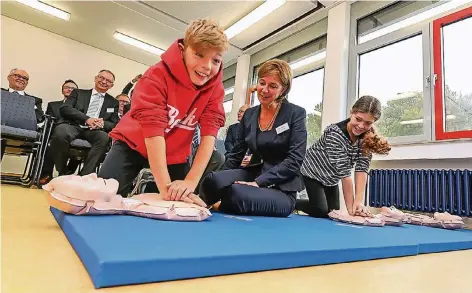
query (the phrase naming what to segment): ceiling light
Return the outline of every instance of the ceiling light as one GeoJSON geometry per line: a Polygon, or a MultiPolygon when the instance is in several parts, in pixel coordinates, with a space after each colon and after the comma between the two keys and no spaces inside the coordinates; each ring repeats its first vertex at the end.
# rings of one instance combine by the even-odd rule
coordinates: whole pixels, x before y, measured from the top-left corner
{"type": "Polygon", "coordinates": [[[118,32],[115,32],[113,36],[114,36],[114,38],[121,41],[125,43],[141,49],[154,54],[159,55],[163,54],[165,51],[159,48],[146,43],[131,37],[118,32]]]}
{"type": "Polygon", "coordinates": [[[321,60],[325,58],[326,58],[326,51],[323,51],[318,53],[304,58],[296,61],[292,63],[290,63],[290,66],[292,70],[295,70],[302,67],[307,65],[321,60]]]}
{"type": "Polygon", "coordinates": [[[36,0],[15,0],[18,2],[25,5],[56,17],[67,21],[70,19],[70,13],[66,12],[55,7],[36,0]]]}
{"type": "Polygon", "coordinates": [[[380,29],[359,37],[359,43],[363,43],[387,34],[400,29],[419,23],[425,20],[440,14],[456,8],[471,1],[472,0],[459,0],[455,1],[449,1],[445,3],[422,12],[398,22],[392,24],[380,29]]]}
{"type": "Polygon", "coordinates": [[[259,21],[266,16],[285,4],[286,0],[267,0],[262,4],[241,19],[226,30],[225,33],[228,39],[232,38],[246,29],[259,21]]]}

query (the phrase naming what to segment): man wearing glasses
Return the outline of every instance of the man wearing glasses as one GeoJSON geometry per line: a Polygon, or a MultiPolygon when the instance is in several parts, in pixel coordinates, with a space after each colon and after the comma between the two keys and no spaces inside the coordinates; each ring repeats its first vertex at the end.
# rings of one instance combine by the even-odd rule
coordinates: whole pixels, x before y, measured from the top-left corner
{"type": "Polygon", "coordinates": [[[25,89],[27,86],[29,81],[29,77],[28,73],[24,70],[15,68],[11,70],[8,76],[9,88],[7,89],[1,89],[12,93],[16,93],[23,96],[30,96],[35,98],[35,111],[36,115],[37,123],[41,123],[44,119],[44,113],[42,109],[42,99],[25,93],[25,89]]]}
{"type": "Polygon", "coordinates": [[[95,84],[94,88],[89,90],[77,89],[73,89],[66,101],[61,105],[60,112],[61,119],[57,123],[52,135],[50,146],[51,150],[54,155],[54,163],[60,176],[68,174],[67,162],[69,155],[70,142],[77,138],[87,140],[92,146],[86,158],[82,169],[80,175],[86,175],[94,172],[99,163],[100,158],[105,154],[109,143],[108,133],[113,129],[119,120],[118,113],[119,102],[106,92],[113,87],[115,79],[114,74],[108,70],[101,70],[95,78],[95,84]]]}
{"type": "MultiPolygon", "coordinates": [[[[61,119],[60,108],[67,99],[72,91],[78,88],[78,86],[73,80],[69,79],[64,82],[61,88],[63,99],[59,101],[53,101],[48,103],[46,111],[46,114],[52,116],[57,123],[61,119]]],[[[46,154],[43,166],[40,182],[41,185],[47,184],[52,178],[53,171],[54,167],[54,157],[52,152],[50,148],[48,148],[46,154]]],[[[81,160],[70,158],[68,165],[68,174],[73,174],[79,165],[81,160]]]]}
{"type": "Polygon", "coordinates": [[[124,115],[125,115],[130,108],[129,109],[130,103],[130,99],[127,94],[120,94],[115,98],[118,100],[119,104],[118,115],[120,120],[124,115]]]}

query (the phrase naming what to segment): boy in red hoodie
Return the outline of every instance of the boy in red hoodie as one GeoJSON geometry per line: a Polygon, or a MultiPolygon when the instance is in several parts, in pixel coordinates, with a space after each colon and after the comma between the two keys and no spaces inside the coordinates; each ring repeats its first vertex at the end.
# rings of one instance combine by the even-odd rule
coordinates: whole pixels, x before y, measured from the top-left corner
{"type": "Polygon", "coordinates": [[[228,41],[223,29],[213,20],[201,19],[191,23],[185,33],[185,37],[174,42],[161,57],[162,61],[149,68],[144,74],[135,87],[130,110],[110,133],[114,143],[101,168],[98,176],[105,179],[114,178],[120,183],[118,193],[125,197],[130,193],[134,179],[142,168],[150,167],[160,193],[168,200],[195,201],[194,191],[206,167],[214,148],[217,131],[226,124],[223,105],[224,91],[222,80],[222,54],[228,49],[228,41]],[[198,123],[201,128],[201,142],[191,168],[188,163],[191,150],[192,137],[198,123]]]}

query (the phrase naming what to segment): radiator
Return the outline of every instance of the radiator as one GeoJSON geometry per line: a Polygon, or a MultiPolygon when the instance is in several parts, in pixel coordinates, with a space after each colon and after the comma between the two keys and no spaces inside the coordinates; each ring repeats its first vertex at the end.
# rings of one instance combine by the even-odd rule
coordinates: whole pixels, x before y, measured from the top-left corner
{"type": "Polygon", "coordinates": [[[399,209],[410,211],[415,211],[431,213],[432,212],[448,212],[455,215],[470,217],[472,208],[472,170],[390,170],[374,169],[370,171],[366,199],[371,207],[394,206],[399,209]]]}

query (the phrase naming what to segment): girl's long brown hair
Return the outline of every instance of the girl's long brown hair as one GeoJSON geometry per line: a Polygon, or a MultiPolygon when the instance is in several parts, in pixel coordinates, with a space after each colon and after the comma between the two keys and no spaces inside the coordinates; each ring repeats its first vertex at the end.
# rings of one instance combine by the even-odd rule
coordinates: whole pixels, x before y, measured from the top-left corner
{"type": "MultiPolygon", "coordinates": [[[[362,140],[362,147],[363,155],[368,156],[374,154],[387,155],[391,149],[391,146],[387,140],[379,134],[372,125],[370,130],[365,133],[362,140]]],[[[364,113],[372,115],[376,122],[381,116],[381,104],[379,100],[374,97],[370,96],[363,96],[359,98],[353,106],[351,112],[354,113],[364,113]]]]}

